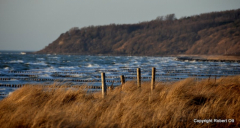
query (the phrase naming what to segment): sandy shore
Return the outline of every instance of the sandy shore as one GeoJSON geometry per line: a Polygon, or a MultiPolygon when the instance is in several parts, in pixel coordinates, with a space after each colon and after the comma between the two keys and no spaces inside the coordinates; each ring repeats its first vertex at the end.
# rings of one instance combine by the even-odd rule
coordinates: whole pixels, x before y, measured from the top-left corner
{"type": "Polygon", "coordinates": [[[189,57],[195,59],[199,59],[214,60],[240,60],[240,56],[232,56],[218,55],[179,55],[176,57],[189,57]]]}

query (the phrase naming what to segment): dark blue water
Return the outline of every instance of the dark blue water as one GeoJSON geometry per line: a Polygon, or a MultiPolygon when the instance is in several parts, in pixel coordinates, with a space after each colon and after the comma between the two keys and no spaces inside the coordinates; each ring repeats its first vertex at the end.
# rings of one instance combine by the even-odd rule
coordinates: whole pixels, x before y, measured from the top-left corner
{"type": "Polygon", "coordinates": [[[54,55],[46,54],[42,55],[38,54],[26,54],[19,52],[11,52],[5,51],[0,53],[0,85],[7,84],[25,84],[29,83],[34,84],[42,83],[49,84],[58,81],[71,83],[73,85],[80,85],[87,82],[87,84],[92,85],[101,86],[100,79],[101,72],[106,72],[107,86],[112,84],[116,86],[120,84],[120,80],[119,76],[123,74],[126,78],[126,80],[132,80],[136,75],[136,68],[141,68],[141,75],[143,81],[149,81],[151,76],[151,68],[154,67],[156,68],[156,81],[174,81],[182,79],[189,77],[208,78],[209,75],[220,77],[223,76],[240,74],[240,63],[218,62],[199,62],[177,61],[175,57],[148,57],[126,56],[94,56],[72,55],[54,55]],[[88,82],[93,81],[95,82],[88,82]]]}

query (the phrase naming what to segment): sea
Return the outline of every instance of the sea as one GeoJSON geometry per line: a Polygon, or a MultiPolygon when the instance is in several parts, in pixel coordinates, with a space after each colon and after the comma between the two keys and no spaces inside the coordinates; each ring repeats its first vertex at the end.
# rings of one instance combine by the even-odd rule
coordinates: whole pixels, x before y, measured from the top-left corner
{"type": "Polygon", "coordinates": [[[173,82],[190,77],[194,77],[198,80],[213,77],[220,78],[218,77],[236,75],[240,74],[240,63],[236,62],[213,62],[183,61],[179,61],[177,57],[164,57],[142,56],[125,56],[85,55],[69,55],[47,54],[29,54],[25,52],[17,51],[0,51],[0,96],[5,97],[17,89],[16,85],[32,84],[33,85],[41,84],[45,85],[49,85],[53,83],[67,84],[73,86],[82,85],[97,86],[101,86],[101,72],[105,73],[107,86],[111,85],[116,86],[120,85],[120,75],[124,75],[126,81],[136,80],[137,68],[141,68],[141,81],[151,81],[152,67],[156,67],[156,81],[165,82],[173,82]]]}

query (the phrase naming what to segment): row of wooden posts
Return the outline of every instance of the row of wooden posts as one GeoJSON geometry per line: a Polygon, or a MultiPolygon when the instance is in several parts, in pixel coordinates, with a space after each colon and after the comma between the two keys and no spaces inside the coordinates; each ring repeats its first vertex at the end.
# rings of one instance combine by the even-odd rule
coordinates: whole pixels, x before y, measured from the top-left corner
{"type": "MultiPolygon", "coordinates": [[[[107,88],[105,80],[105,73],[101,73],[102,89],[102,97],[104,98],[107,94],[107,88]]],[[[154,90],[155,86],[155,79],[156,69],[154,66],[152,69],[151,87],[151,91],[154,90]]],[[[139,68],[137,68],[137,85],[139,89],[141,86],[141,69],[139,68]]],[[[124,74],[123,76],[122,74],[120,77],[121,81],[121,82],[122,87],[125,82],[124,74]]]]}

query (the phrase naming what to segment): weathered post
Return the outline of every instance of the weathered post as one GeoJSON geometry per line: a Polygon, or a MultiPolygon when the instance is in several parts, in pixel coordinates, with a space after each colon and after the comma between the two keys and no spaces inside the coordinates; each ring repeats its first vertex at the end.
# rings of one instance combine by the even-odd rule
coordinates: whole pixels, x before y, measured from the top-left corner
{"type": "Polygon", "coordinates": [[[105,81],[105,73],[101,73],[102,89],[102,98],[104,98],[105,97],[107,93],[107,89],[105,81]]]}
{"type": "Polygon", "coordinates": [[[155,87],[155,76],[156,68],[154,66],[152,69],[152,73],[151,86],[151,91],[153,91],[155,87]]]}
{"type": "Polygon", "coordinates": [[[211,74],[210,76],[209,74],[208,83],[210,80],[211,74]]]}
{"type": "Polygon", "coordinates": [[[120,77],[121,81],[121,85],[122,85],[126,82],[125,81],[124,75],[121,75],[120,77]]]}
{"type": "Polygon", "coordinates": [[[141,86],[141,69],[139,68],[137,68],[137,85],[139,89],[141,86]]]}
{"type": "Polygon", "coordinates": [[[121,81],[121,85],[122,87],[121,88],[123,89],[123,85],[125,84],[125,80],[124,75],[121,75],[120,77],[121,81]]]}

